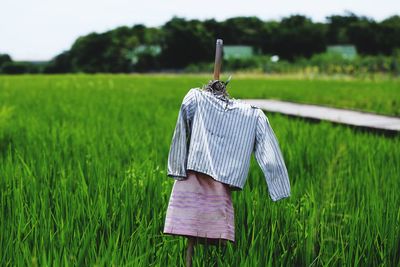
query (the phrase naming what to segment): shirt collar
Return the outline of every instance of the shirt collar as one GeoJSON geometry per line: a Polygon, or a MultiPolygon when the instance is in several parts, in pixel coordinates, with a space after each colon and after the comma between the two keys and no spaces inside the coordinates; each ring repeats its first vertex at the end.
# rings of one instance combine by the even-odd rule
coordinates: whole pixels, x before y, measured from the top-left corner
{"type": "Polygon", "coordinates": [[[228,109],[231,110],[237,108],[239,108],[241,101],[237,99],[230,99],[225,97],[221,94],[222,95],[215,94],[209,91],[203,90],[199,90],[203,93],[209,97],[209,99],[215,103],[220,107],[224,109],[228,109]]]}

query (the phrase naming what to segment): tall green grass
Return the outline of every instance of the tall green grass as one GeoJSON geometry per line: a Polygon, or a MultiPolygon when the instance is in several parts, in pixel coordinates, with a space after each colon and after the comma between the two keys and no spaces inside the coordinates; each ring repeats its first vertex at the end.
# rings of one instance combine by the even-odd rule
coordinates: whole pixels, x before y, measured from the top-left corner
{"type": "MultiPolygon", "coordinates": [[[[162,234],[166,210],[173,182],[166,174],[167,156],[180,104],[187,89],[206,83],[208,76],[67,75],[63,76],[38,76],[0,77],[0,266],[182,266],[184,262],[185,239],[162,234]]],[[[194,266],[210,266],[210,261],[218,261],[221,266],[398,266],[400,261],[400,137],[388,138],[371,133],[355,131],[349,128],[327,122],[313,123],[276,114],[266,113],[278,138],[291,180],[292,197],[278,202],[271,202],[262,172],[252,156],[250,173],[244,190],[232,193],[235,211],[236,245],[229,244],[224,255],[214,248],[195,247],[194,266]]],[[[391,81],[267,79],[246,77],[232,80],[230,94],[236,98],[269,97],[363,109],[398,115],[399,81],[391,81]]]]}

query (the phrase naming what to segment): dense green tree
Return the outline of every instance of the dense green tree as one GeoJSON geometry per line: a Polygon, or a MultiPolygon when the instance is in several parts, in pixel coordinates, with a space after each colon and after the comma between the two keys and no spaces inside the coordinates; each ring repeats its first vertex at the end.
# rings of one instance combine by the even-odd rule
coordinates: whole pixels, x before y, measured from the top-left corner
{"type": "Polygon", "coordinates": [[[385,54],[391,54],[395,53],[396,49],[400,49],[400,16],[396,15],[388,18],[382,21],[379,26],[378,37],[379,44],[380,48],[380,52],[384,53],[385,54]]]}
{"type": "MultiPolygon", "coordinates": [[[[269,55],[276,54],[282,59],[292,61],[298,58],[308,58],[314,55],[325,51],[327,44],[354,44],[358,52],[365,55],[394,55],[400,48],[400,16],[393,16],[379,22],[367,17],[360,16],[350,12],[343,15],[334,15],[327,17],[326,23],[316,23],[306,16],[294,15],[284,18],[279,21],[263,21],[253,16],[247,17],[243,16],[231,18],[219,22],[214,19],[198,20],[187,20],[176,16],[160,27],[147,27],[142,24],[137,24],[130,27],[124,26],[102,33],[92,33],[78,38],[68,51],[63,52],[52,59],[43,71],[48,73],[81,72],[93,73],[98,72],[127,72],[136,71],[140,72],[164,69],[181,69],[191,65],[203,63],[207,64],[213,61],[214,57],[215,39],[223,38],[225,45],[248,45],[253,47],[255,52],[269,55]]],[[[9,56],[0,54],[0,71],[3,64],[7,72],[32,72],[42,69],[20,63],[14,64],[9,56]]],[[[245,63],[250,64],[251,60],[245,63]]]]}
{"type": "Polygon", "coordinates": [[[214,54],[214,50],[209,48],[215,47],[215,40],[212,33],[208,32],[200,20],[192,20],[186,21],[184,18],[174,17],[162,27],[164,34],[164,39],[162,44],[161,65],[166,68],[181,68],[185,67],[191,63],[195,63],[199,62],[212,60],[214,54]]]}
{"type": "Polygon", "coordinates": [[[160,44],[162,40],[162,31],[160,28],[148,27],[142,24],[135,24],[131,29],[131,35],[135,36],[140,44],[151,45],[160,44]]]}
{"type": "Polygon", "coordinates": [[[379,35],[378,30],[379,32],[379,24],[372,20],[368,19],[363,19],[356,22],[351,23],[347,30],[349,41],[356,46],[358,51],[363,54],[376,54],[380,53],[379,35]]]}
{"type": "Polygon", "coordinates": [[[216,21],[215,19],[206,19],[203,23],[204,26],[207,32],[211,34],[215,40],[219,38],[223,35],[223,29],[221,23],[216,21]]]}
{"type": "Polygon", "coordinates": [[[10,62],[6,62],[2,65],[1,69],[1,73],[8,74],[15,74],[34,73],[39,73],[40,71],[39,67],[36,65],[29,62],[16,62],[12,61],[10,62]]]}
{"type": "Polygon", "coordinates": [[[7,54],[0,54],[0,70],[1,72],[1,68],[5,63],[12,62],[12,61],[11,57],[7,54]]]}
{"type": "Polygon", "coordinates": [[[70,51],[72,67],[75,71],[79,71],[91,73],[98,72],[126,72],[130,70],[130,62],[126,55],[128,49],[133,49],[138,43],[135,39],[135,37],[131,35],[129,29],[124,26],[113,31],[99,34],[97,33],[92,33],[86,36],[79,38],[73,45],[70,51]]]}
{"type": "Polygon", "coordinates": [[[328,44],[349,44],[350,40],[349,41],[347,30],[350,25],[355,22],[357,22],[361,19],[353,13],[347,13],[347,15],[336,15],[328,16],[327,19],[327,30],[326,37],[328,44]]]}
{"type": "Polygon", "coordinates": [[[285,59],[293,60],[297,57],[310,57],[312,54],[324,51],[326,47],[326,25],[319,23],[314,23],[307,17],[300,15],[295,15],[285,18],[283,18],[278,28],[274,28],[272,35],[273,37],[272,41],[273,51],[281,57],[285,59]]]}
{"type": "Polygon", "coordinates": [[[72,67],[70,52],[68,51],[64,51],[64,52],[58,55],[51,60],[44,68],[43,72],[46,73],[63,73],[72,72],[74,71],[72,67]]]}
{"type": "Polygon", "coordinates": [[[279,30],[280,23],[276,21],[268,21],[263,24],[263,26],[260,30],[259,35],[260,33],[260,41],[259,46],[261,49],[261,53],[268,54],[275,54],[278,52],[276,48],[278,42],[276,34],[280,31],[279,30]]]}
{"type": "Polygon", "coordinates": [[[260,47],[261,41],[263,37],[260,33],[264,27],[264,22],[256,17],[253,16],[249,17],[239,17],[231,18],[226,20],[221,23],[221,34],[223,34],[223,38],[227,44],[238,45],[248,45],[252,46],[256,48],[260,47]]]}

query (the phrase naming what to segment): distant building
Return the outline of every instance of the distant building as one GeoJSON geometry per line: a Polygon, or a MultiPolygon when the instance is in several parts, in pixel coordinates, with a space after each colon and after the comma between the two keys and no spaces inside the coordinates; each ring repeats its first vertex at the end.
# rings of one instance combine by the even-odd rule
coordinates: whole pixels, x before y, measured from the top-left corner
{"type": "Polygon", "coordinates": [[[252,46],[240,45],[224,45],[223,50],[224,57],[225,59],[236,58],[248,58],[253,56],[255,51],[253,50],[252,46]]]}
{"type": "Polygon", "coordinates": [[[328,53],[332,53],[339,54],[344,58],[349,59],[354,59],[357,55],[357,51],[355,46],[350,44],[348,45],[333,45],[327,46],[326,52],[328,53]]]}

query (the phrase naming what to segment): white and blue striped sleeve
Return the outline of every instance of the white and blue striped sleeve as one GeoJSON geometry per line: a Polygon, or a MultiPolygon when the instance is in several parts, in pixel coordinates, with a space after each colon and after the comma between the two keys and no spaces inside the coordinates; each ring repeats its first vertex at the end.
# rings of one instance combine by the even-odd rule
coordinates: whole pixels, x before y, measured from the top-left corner
{"type": "Polygon", "coordinates": [[[257,161],[264,174],[267,183],[270,196],[273,201],[277,201],[281,199],[289,197],[291,195],[290,182],[286,166],[275,134],[271,126],[267,117],[261,109],[258,109],[258,115],[254,148],[254,154],[257,161]]]}
{"type": "Polygon", "coordinates": [[[191,131],[191,127],[194,114],[196,107],[195,89],[190,89],[183,99],[179,112],[169,151],[168,160],[167,175],[177,180],[183,180],[187,178],[186,170],[188,153],[189,143],[191,131]]]}

